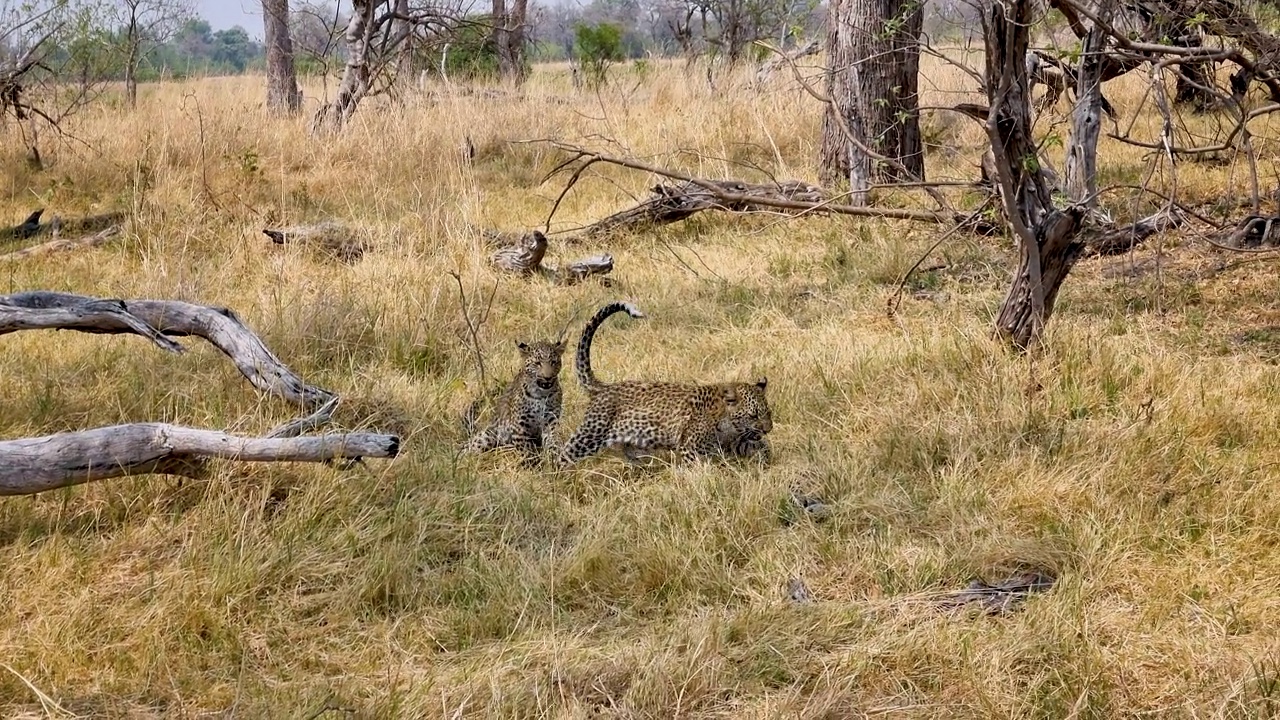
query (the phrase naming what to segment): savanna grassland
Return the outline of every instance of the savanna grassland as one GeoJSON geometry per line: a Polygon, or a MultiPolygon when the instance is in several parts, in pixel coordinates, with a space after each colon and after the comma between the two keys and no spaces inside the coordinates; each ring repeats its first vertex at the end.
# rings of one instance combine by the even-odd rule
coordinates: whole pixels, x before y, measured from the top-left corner
{"type": "MultiPolygon", "coordinates": [[[[104,296],[171,298],[233,307],[290,368],[348,398],[343,424],[402,433],[403,455],[347,471],[327,466],[218,463],[210,479],[125,478],[0,502],[0,715],[7,717],[378,717],[450,718],[1267,717],[1280,706],[1280,376],[1280,307],[1275,266],[1221,254],[1188,235],[1165,234],[1128,257],[1083,260],[1067,281],[1039,358],[1019,357],[988,337],[1012,265],[1010,240],[955,234],[933,253],[892,318],[885,306],[903,274],[944,232],[938,227],[858,218],[705,215],[655,231],[569,247],[552,235],[551,263],[603,251],[616,257],[613,288],[501,278],[480,337],[492,377],[515,371],[515,340],[554,337],[574,314],[573,338],[591,309],[611,299],[632,299],[649,319],[613,318],[596,339],[599,376],[705,381],[769,376],[775,464],[642,469],[602,456],[566,473],[523,469],[511,456],[455,461],[459,415],[479,387],[452,270],[478,306],[495,285],[478,228],[524,230],[542,224],[564,180],[540,181],[564,157],[546,146],[507,141],[557,137],[708,177],[815,179],[821,107],[783,75],[757,90],[747,78],[719,78],[716,91],[674,66],[615,68],[613,86],[598,93],[573,90],[563,67],[538,67],[521,96],[411,95],[399,106],[371,99],[340,136],[312,139],[305,120],[267,117],[260,77],[144,85],[136,112],[106,102],[84,111],[68,129],[79,139],[46,148],[47,169],[30,170],[12,127],[4,135],[0,209],[13,224],[40,205],[63,216],[120,209],[129,215],[125,232],[104,247],[2,265],[3,293],[40,288],[104,296]],[[1052,571],[1059,583],[1003,618],[939,612],[921,597],[1024,568],[1052,571]],[[327,217],[359,224],[376,248],[351,267],[265,240],[261,227],[327,217]],[[787,500],[793,489],[821,496],[832,512],[822,524],[796,514],[787,500]],[[816,602],[794,605],[783,591],[789,578],[803,578],[816,602]],[[470,163],[460,151],[468,135],[478,150],[470,163]]],[[[192,341],[185,356],[165,355],[137,338],[32,331],[0,337],[0,436],[11,438],[150,419],[257,435],[290,417],[291,408],[254,392],[214,348],[192,341]]],[[[640,172],[598,167],[569,194],[552,229],[568,229],[624,207],[658,180],[640,172]]],[[[926,119],[932,177],[974,179],[985,136],[975,122],[938,113],[926,119]]],[[[1182,164],[1176,186],[1182,200],[1234,218],[1244,211],[1224,204],[1248,182],[1242,163],[1182,164]]],[[[1149,175],[1145,151],[1103,139],[1100,183],[1173,188],[1167,168],[1149,175]]],[[[1159,133],[1141,71],[1107,85],[1108,96],[1147,140],[1159,133]]],[[[962,74],[926,59],[925,106],[969,100],[962,74]]],[[[1253,139],[1264,189],[1276,187],[1277,132],[1260,122],[1253,139]]],[[[1102,203],[1120,220],[1148,213],[1157,201],[1116,189],[1102,203]]],[[[566,424],[580,417],[586,399],[566,369],[566,424]]],[[[925,200],[904,192],[881,201],[915,207],[925,200]]],[[[981,200],[973,190],[950,194],[971,208],[981,200]]]]}

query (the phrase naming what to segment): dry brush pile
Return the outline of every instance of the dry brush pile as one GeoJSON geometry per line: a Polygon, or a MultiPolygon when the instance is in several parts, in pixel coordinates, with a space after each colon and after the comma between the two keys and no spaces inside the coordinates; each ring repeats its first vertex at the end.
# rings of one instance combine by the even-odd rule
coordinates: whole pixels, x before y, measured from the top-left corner
{"type": "MultiPolygon", "coordinates": [[[[93,145],[52,148],[37,171],[6,145],[3,210],[16,226],[38,203],[71,217],[123,211],[120,233],[101,243],[6,261],[5,296],[36,287],[107,298],[158,298],[230,308],[296,376],[339,397],[333,429],[396,434],[401,454],[392,462],[248,465],[212,459],[196,481],[148,474],[0,502],[6,609],[0,624],[0,706],[5,714],[302,716],[347,711],[365,717],[778,717],[1188,714],[1230,716],[1269,709],[1280,677],[1273,542],[1280,497],[1271,468],[1279,332],[1272,265],[1226,254],[1184,233],[1157,234],[1135,253],[1082,259],[1063,288],[1040,354],[1012,355],[988,335],[1014,259],[1006,236],[954,233],[907,279],[895,313],[885,312],[904,277],[945,231],[933,224],[824,214],[700,212],[660,227],[594,235],[581,228],[661,195],[648,172],[594,163],[564,196],[565,174],[544,181],[568,156],[551,144],[509,141],[552,137],[620,156],[695,178],[815,182],[820,113],[788,77],[718,93],[674,66],[593,95],[575,94],[563,68],[539,67],[521,96],[410,96],[402,107],[364,107],[342,134],[316,141],[302,121],[262,119],[257,78],[142,87],[136,130],[124,131],[123,109],[84,118],[77,132],[93,145]],[[513,456],[457,461],[458,416],[477,393],[476,344],[493,379],[514,373],[514,341],[549,337],[613,298],[635,299],[650,319],[611,327],[597,339],[594,363],[600,377],[708,381],[769,375],[774,464],[639,469],[603,458],[565,474],[524,468],[513,456]],[[555,264],[607,253],[610,284],[503,273],[487,229],[524,235],[538,229],[555,264]],[[1050,574],[1058,582],[1001,618],[939,609],[939,593],[1022,573],[1050,574]],[[262,236],[336,217],[360,233],[331,247],[262,236]],[[463,319],[458,282],[473,314],[489,309],[478,328],[463,319]]],[[[297,409],[250,391],[237,367],[204,342],[172,357],[136,338],[32,331],[0,336],[0,437],[7,439],[147,421],[258,437],[297,417],[297,409]]],[[[987,141],[979,124],[930,118],[931,177],[974,179],[987,141]]],[[[1231,224],[1241,213],[1228,196],[1239,166],[1202,162],[1179,170],[1180,194],[1198,213],[1231,224]]],[[[1102,138],[1101,184],[1144,185],[1147,151],[1102,138]]],[[[983,101],[962,72],[930,64],[924,105],[983,101]]],[[[1140,108],[1144,80],[1126,76],[1106,86],[1120,114],[1140,108]]],[[[1133,221],[1159,208],[1117,192],[1103,206],[1133,221]]],[[[566,423],[579,419],[585,398],[566,371],[566,423]]],[[[1280,155],[1264,121],[1252,137],[1259,158],[1280,155]]],[[[911,212],[929,209],[917,196],[891,194],[885,201],[911,212]]],[[[980,187],[956,192],[966,210],[986,201],[980,187]]],[[[1159,134],[1160,118],[1140,111],[1135,129],[1159,134]]]]}

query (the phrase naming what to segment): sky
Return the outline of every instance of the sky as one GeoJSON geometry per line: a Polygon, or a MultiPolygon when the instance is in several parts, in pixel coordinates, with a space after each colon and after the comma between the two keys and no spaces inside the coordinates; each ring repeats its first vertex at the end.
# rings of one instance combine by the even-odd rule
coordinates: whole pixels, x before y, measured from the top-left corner
{"type": "Polygon", "coordinates": [[[196,0],[195,5],[197,13],[209,22],[214,31],[227,29],[240,24],[253,38],[261,39],[263,32],[262,10],[260,0],[196,0]]]}

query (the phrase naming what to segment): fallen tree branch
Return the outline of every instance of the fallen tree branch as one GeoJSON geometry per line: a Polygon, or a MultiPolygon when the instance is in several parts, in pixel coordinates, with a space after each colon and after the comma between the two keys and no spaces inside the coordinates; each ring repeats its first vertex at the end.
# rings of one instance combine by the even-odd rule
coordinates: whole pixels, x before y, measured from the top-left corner
{"type": "Polygon", "coordinates": [[[739,213],[764,212],[777,207],[770,202],[797,202],[818,205],[827,200],[823,189],[798,181],[769,184],[753,184],[735,180],[718,180],[699,183],[688,181],[676,185],[660,184],[650,188],[651,197],[630,208],[617,212],[586,227],[581,233],[584,238],[598,238],[620,232],[627,232],[679,222],[705,210],[718,210],[739,213]]]}
{"type": "Polygon", "coordinates": [[[389,458],[398,455],[400,442],[397,436],[366,433],[287,438],[244,438],[213,431],[156,423],[139,423],[0,442],[0,496],[27,495],[114,477],[148,474],[167,474],[198,478],[204,470],[204,458],[217,458],[257,462],[323,462],[340,459],[389,458]]]}
{"type": "Polygon", "coordinates": [[[335,220],[328,220],[309,225],[303,225],[277,229],[265,228],[261,231],[275,244],[301,244],[319,251],[323,255],[348,263],[354,263],[360,259],[371,246],[359,234],[356,229],[335,220]]]}
{"type": "MultiPolygon", "coordinates": [[[[544,177],[543,182],[573,167],[569,180],[552,207],[545,224],[548,233],[553,218],[564,198],[587,168],[599,162],[650,173],[697,187],[717,203],[701,209],[727,209],[743,207],[739,212],[759,212],[769,210],[778,210],[796,214],[818,213],[907,220],[948,224],[971,220],[971,212],[854,206],[833,202],[825,192],[802,183],[795,183],[796,188],[803,186],[823,193],[823,199],[791,199],[780,194],[782,185],[755,185],[735,180],[706,180],[631,159],[614,157],[555,140],[534,140],[570,153],[571,157],[557,166],[544,177]],[[770,192],[758,195],[742,192],[748,188],[770,188],[770,192]]],[[[643,203],[632,210],[643,215],[645,204],[643,203]]],[[[978,223],[978,231],[983,232],[982,223],[978,223]]]]}
{"type": "Polygon", "coordinates": [[[1185,224],[1185,219],[1176,209],[1168,208],[1123,227],[1095,228],[1086,228],[1080,235],[1086,246],[1084,255],[1103,256],[1113,256],[1128,252],[1155,234],[1180,227],[1185,224]]]}
{"type": "Polygon", "coordinates": [[[0,262],[14,261],[73,249],[98,247],[120,232],[118,226],[113,226],[96,233],[75,238],[59,239],[9,252],[0,255],[0,262]]]}
{"type": "MultiPolygon", "coordinates": [[[[336,394],[308,384],[281,362],[266,346],[230,309],[199,305],[178,301],[150,300],[108,300],[52,291],[32,291],[0,297],[0,334],[29,329],[66,329],[95,334],[139,334],[170,351],[179,352],[183,349],[167,337],[199,337],[207,341],[229,358],[245,378],[259,390],[278,397],[313,415],[306,419],[306,427],[316,427],[328,421],[330,417],[316,415],[328,407],[332,413],[336,394]],[[6,330],[3,319],[8,319],[13,326],[6,330]]],[[[272,431],[277,438],[290,427],[301,433],[298,420],[272,431]]]]}

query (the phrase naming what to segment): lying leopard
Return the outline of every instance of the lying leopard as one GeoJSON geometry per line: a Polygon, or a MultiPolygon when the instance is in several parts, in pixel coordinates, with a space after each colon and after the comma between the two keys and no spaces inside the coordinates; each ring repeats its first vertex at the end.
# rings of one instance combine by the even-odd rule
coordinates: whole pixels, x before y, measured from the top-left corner
{"type": "Polygon", "coordinates": [[[772,429],[771,411],[766,398],[767,379],[762,377],[755,382],[734,382],[705,385],[642,381],[603,383],[594,376],[590,360],[592,341],[599,326],[611,315],[624,311],[633,318],[645,317],[642,312],[629,303],[612,303],[601,308],[586,324],[577,348],[575,370],[578,380],[588,394],[588,406],[583,421],[561,452],[561,464],[572,464],[608,448],[617,448],[631,462],[659,451],[674,451],[687,462],[705,458],[739,455],[769,459],[769,450],[764,436],[772,429]]]}

